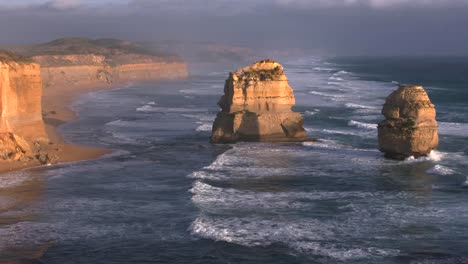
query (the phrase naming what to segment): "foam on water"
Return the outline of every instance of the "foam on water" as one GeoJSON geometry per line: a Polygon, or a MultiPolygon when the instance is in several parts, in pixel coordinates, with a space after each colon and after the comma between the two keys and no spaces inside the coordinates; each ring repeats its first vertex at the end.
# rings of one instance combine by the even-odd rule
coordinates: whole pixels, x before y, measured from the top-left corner
{"type": "Polygon", "coordinates": [[[227,218],[205,217],[198,217],[192,224],[189,229],[193,235],[217,241],[224,241],[250,247],[261,246],[265,247],[275,243],[283,244],[287,246],[292,250],[298,253],[331,258],[338,260],[346,260],[367,258],[379,258],[392,255],[397,255],[400,251],[393,249],[385,249],[373,247],[369,248],[357,248],[338,242],[314,242],[317,241],[325,241],[334,236],[336,227],[334,223],[330,223],[322,222],[316,219],[309,219],[305,221],[270,220],[258,218],[239,218],[233,217],[227,218]]]}
{"type": "Polygon", "coordinates": [[[445,158],[448,154],[448,153],[441,152],[434,150],[430,152],[428,156],[416,158],[413,156],[408,157],[404,162],[408,163],[421,162],[429,161],[438,162],[445,158]]]}
{"type": "Polygon", "coordinates": [[[20,172],[9,173],[0,175],[0,190],[3,189],[13,188],[21,185],[25,182],[32,179],[30,174],[26,172],[18,171],[20,172]]]}
{"type": "Polygon", "coordinates": [[[236,208],[244,210],[248,208],[257,209],[268,209],[291,208],[295,209],[314,206],[314,202],[347,199],[355,199],[366,198],[385,195],[379,192],[342,191],[344,192],[322,191],[296,192],[264,192],[241,190],[230,188],[225,188],[215,187],[203,182],[197,180],[190,191],[193,195],[192,200],[195,204],[209,208],[217,207],[223,209],[232,209],[236,208]]]}
{"type": "Polygon", "coordinates": [[[210,131],[211,133],[212,129],[212,123],[206,123],[198,122],[196,123],[200,125],[194,130],[201,132],[210,131]]]}
{"type": "Polygon", "coordinates": [[[161,107],[157,107],[150,105],[145,105],[141,107],[138,107],[136,110],[139,112],[154,113],[152,112],[169,113],[173,113],[192,112],[198,112],[202,110],[190,108],[181,108],[161,107]]]}
{"type": "Polygon", "coordinates": [[[332,149],[337,149],[335,150],[342,149],[348,149],[352,147],[336,142],[338,141],[334,140],[326,139],[321,139],[316,142],[304,142],[303,145],[305,146],[317,148],[332,149]]]}
{"type": "Polygon", "coordinates": [[[353,103],[347,103],[344,105],[348,108],[355,109],[374,109],[372,110],[378,109],[377,107],[365,105],[353,103]]]}
{"type": "Polygon", "coordinates": [[[434,167],[426,171],[429,174],[433,174],[445,176],[446,175],[451,175],[456,173],[455,171],[447,167],[440,165],[435,165],[434,167]]]}
{"type": "Polygon", "coordinates": [[[371,124],[357,121],[353,120],[352,120],[348,122],[349,127],[350,126],[353,126],[359,128],[369,130],[373,130],[377,129],[378,125],[376,124],[371,124]]]}

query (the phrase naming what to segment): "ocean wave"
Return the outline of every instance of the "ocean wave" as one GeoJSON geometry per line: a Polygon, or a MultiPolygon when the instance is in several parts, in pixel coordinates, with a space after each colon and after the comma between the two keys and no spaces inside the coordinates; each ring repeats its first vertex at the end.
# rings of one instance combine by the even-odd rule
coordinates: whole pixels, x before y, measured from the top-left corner
{"type": "Polygon", "coordinates": [[[298,242],[291,245],[296,250],[302,253],[313,255],[317,255],[334,259],[342,261],[362,259],[377,258],[381,258],[391,256],[396,256],[400,254],[400,250],[394,249],[385,249],[373,247],[369,247],[357,248],[349,247],[342,245],[337,245],[332,243],[326,242],[298,242]]]}
{"type": "Polygon", "coordinates": [[[416,158],[413,156],[408,157],[404,162],[407,163],[423,162],[428,161],[438,162],[445,158],[448,154],[448,153],[436,151],[437,150],[434,150],[430,152],[428,156],[416,158]]]}
{"type": "Polygon", "coordinates": [[[354,198],[365,198],[377,196],[383,196],[384,194],[380,192],[342,191],[344,192],[324,191],[296,192],[261,192],[241,190],[230,188],[224,188],[216,187],[200,181],[196,181],[190,191],[193,195],[192,200],[194,203],[208,207],[216,206],[220,208],[256,208],[298,208],[310,206],[310,201],[334,200],[354,198]]]}
{"type": "Polygon", "coordinates": [[[313,70],[320,71],[328,71],[326,72],[334,71],[334,69],[330,68],[320,67],[317,67],[313,68],[313,70]]]}
{"type": "Polygon", "coordinates": [[[204,131],[210,131],[211,133],[212,129],[212,124],[210,123],[206,123],[196,122],[200,125],[194,130],[197,131],[201,132],[204,131]]]}
{"type": "Polygon", "coordinates": [[[316,219],[311,219],[300,221],[290,222],[269,220],[254,218],[238,218],[234,217],[224,218],[200,216],[189,226],[190,234],[217,241],[223,241],[249,247],[262,246],[268,246],[275,243],[279,243],[287,246],[292,250],[304,254],[319,256],[340,260],[346,260],[368,258],[375,258],[399,254],[398,250],[391,249],[367,248],[357,248],[347,246],[343,243],[328,242],[329,238],[333,237],[335,233],[333,224],[322,222],[316,219]],[[317,241],[328,241],[326,242],[315,242],[317,241]]]}
{"type": "Polygon", "coordinates": [[[315,142],[304,142],[303,145],[309,147],[319,148],[330,149],[348,149],[351,147],[341,144],[334,140],[325,139],[321,139],[315,142]]]}
{"type": "Polygon", "coordinates": [[[362,129],[370,130],[374,130],[377,129],[378,125],[377,124],[373,124],[361,122],[353,120],[352,120],[348,122],[348,126],[353,126],[362,129]]]}
{"type": "Polygon", "coordinates": [[[362,136],[362,134],[352,131],[342,130],[324,129],[320,131],[323,133],[330,134],[348,135],[358,136],[362,136]]]}
{"type": "Polygon", "coordinates": [[[344,79],[339,77],[338,77],[333,76],[329,78],[329,80],[334,81],[344,81],[344,79]]]}
{"type": "Polygon", "coordinates": [[[10,173],[6,174],[0,176],[0,190],[3,189],[11,188],[16,187],[23,184],[25,182],[32,179],[32,178],[28,173],[19,171],[19,172],[10,173]]]}
{"type": "Polygon", "coordinates": [[[431,174],[442,175],[442,176],[455,174],[455,171],[447,167],[440,165],[435,165],[434,167],[426,171],[426,173],[431,174]]]}
{"type": "Polygon", "coordinates": [[[377,107],[373,106],[364,105],[352,103],[347,103],[344,105],[348,108],[357,109],[378,109],[377,107]]]}
{"type": "Polygon", "coordinates": [[[342,71],[339,71],[333,74],[334,76],[347,75],[352,74],[349,72],[344,70],[340,70],[342,71]]]}
{"type": "Polygon", "coordinates": [[[150,113],[154,113],[158,112],[163,113],[174,113],[193,112],[198,112],[203,111],[199,109],[187,108],[181,108],[161,107],[157,107],[150,105],[144,105],[144,106],[137,108],[136,111],[141,112],[150,113]]]}
{"type": "Polygon", "coordinates": [[[307,116],[313,116],[319,113],[321,111],[318,109],[313,109],[312,111],[308,110],[304,112],[304,115],[307,116]]]}

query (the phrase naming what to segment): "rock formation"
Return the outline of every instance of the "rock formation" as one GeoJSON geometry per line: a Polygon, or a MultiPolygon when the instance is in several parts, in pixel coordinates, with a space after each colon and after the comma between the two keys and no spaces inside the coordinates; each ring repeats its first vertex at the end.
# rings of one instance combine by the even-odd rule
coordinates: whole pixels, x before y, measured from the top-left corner
{"type": "Polygon", "coordinates": [[[43,82],[45,88],[52,86],[101,86],[117,84],[132,81],[145,81],[186,78],[188,75],[187,64],[177,56],[172,54],[152,51],[141,45],[115,39],[105,39],[66,38],[55,40],[51,42],[34,46],[22,52],[27,55],[31,56],[33,60],[41,65],[43,82]]]}
{"type": "Polygon", "coordinates": [[[224,94],[218,103],[222,110],[218,114],[213,126],[211,142],[216,143],[229,143],[239,141],[302,141],[307,140],[307,134],[303,127],[303,118],[300,113],[296,113],[291,110],[295,103],[295,100],[292,88],[290,87],[282,66],[277,62],[270,60],[265,60],[254,63],[253,65],[240,69],[234,73],[230,73],[229,77],[226,81],[224,89],[224,94]]]}
{"type": "Polygon", "coordinates": [[[48,138],[42,118],[42,109],[41,105],[42,85],[40,73],[40,66],[26,59],[10,53],[0,51],[0,160],[22,160],[40,159],[47,163],[49,158],[45,158],[42,152],[43,146],[49,146],[48,138]]]}
{"type": "Polygon", "coordinates": [[[404,159],[411,156],[418,157],[427,155],[438,146],[438,125],[436,119],[436,110],[425,90],[420,86],[402,85],[388,97],[383,107],[382,114],[387,118],[378,125],[378,137],[380,150],[385,153],[386,158],[400,159],[404,159]]]}

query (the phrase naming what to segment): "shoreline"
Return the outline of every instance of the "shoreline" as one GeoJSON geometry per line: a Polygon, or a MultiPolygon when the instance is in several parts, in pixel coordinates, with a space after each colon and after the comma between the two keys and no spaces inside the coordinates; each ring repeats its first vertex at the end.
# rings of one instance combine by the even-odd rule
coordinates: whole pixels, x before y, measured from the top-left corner
{"type": "MultiPolygon", "coordinates": [[[[59,131],[60,126],[72,121],[79,119],[79,114],[75,112],[71,109],[72,104],[82,95],[92,92],[97,91],[114,89],[120,86],[125,86],[124,82],[120,83],[116,83],[111,85],[95,84],[90,83],[81,85],[72,85],[63,83],[43,88],[42,104],[43,120],[47,135],[58,151],[53,151],[59,158],[50,165],[55,165],[67,163],[84,161],[97,159],[111,153],[115,150],[105,148],[82,145],[69,142],[65,140],[63,135],[59,131]]],[[[40,164],[37,160],[31,161],[0,161],[0,178],[3,174],[46,166],[50,164],[40,164]]]]}

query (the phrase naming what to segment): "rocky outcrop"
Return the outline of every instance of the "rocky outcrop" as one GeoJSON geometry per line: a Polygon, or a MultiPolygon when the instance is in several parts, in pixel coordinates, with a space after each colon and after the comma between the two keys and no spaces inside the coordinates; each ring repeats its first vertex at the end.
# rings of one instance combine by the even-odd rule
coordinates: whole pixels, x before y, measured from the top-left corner
{"type": "Polygon", "coordinates": [[[388,97],[383,107],[382,112],[386,119],[379,124],[378,129],[378,137],[380,150],[385,153],[386,158],[399,159],[404,159],[411,156],[418,157],[427,155],[438,146],[438,125],[436,119],[436,110],[425,90],[420,86],[402,85],[388,97]]]}
{"type": "Polygon", "coordinates": [[[230,74],[225,84],[224,90],[224,94],[218,103],[222,110],[218,114],[213,126],[211,142],[216,143],[229,143],[239,141],[302,141],[307,140],[307,134],[303,127],[303,118],[301,114],[293,112],[291,108],[295,105],[295,100],[292,88],[290,87],[282,66],[277,62],[270,60],[263,60],[230,74]]]}

